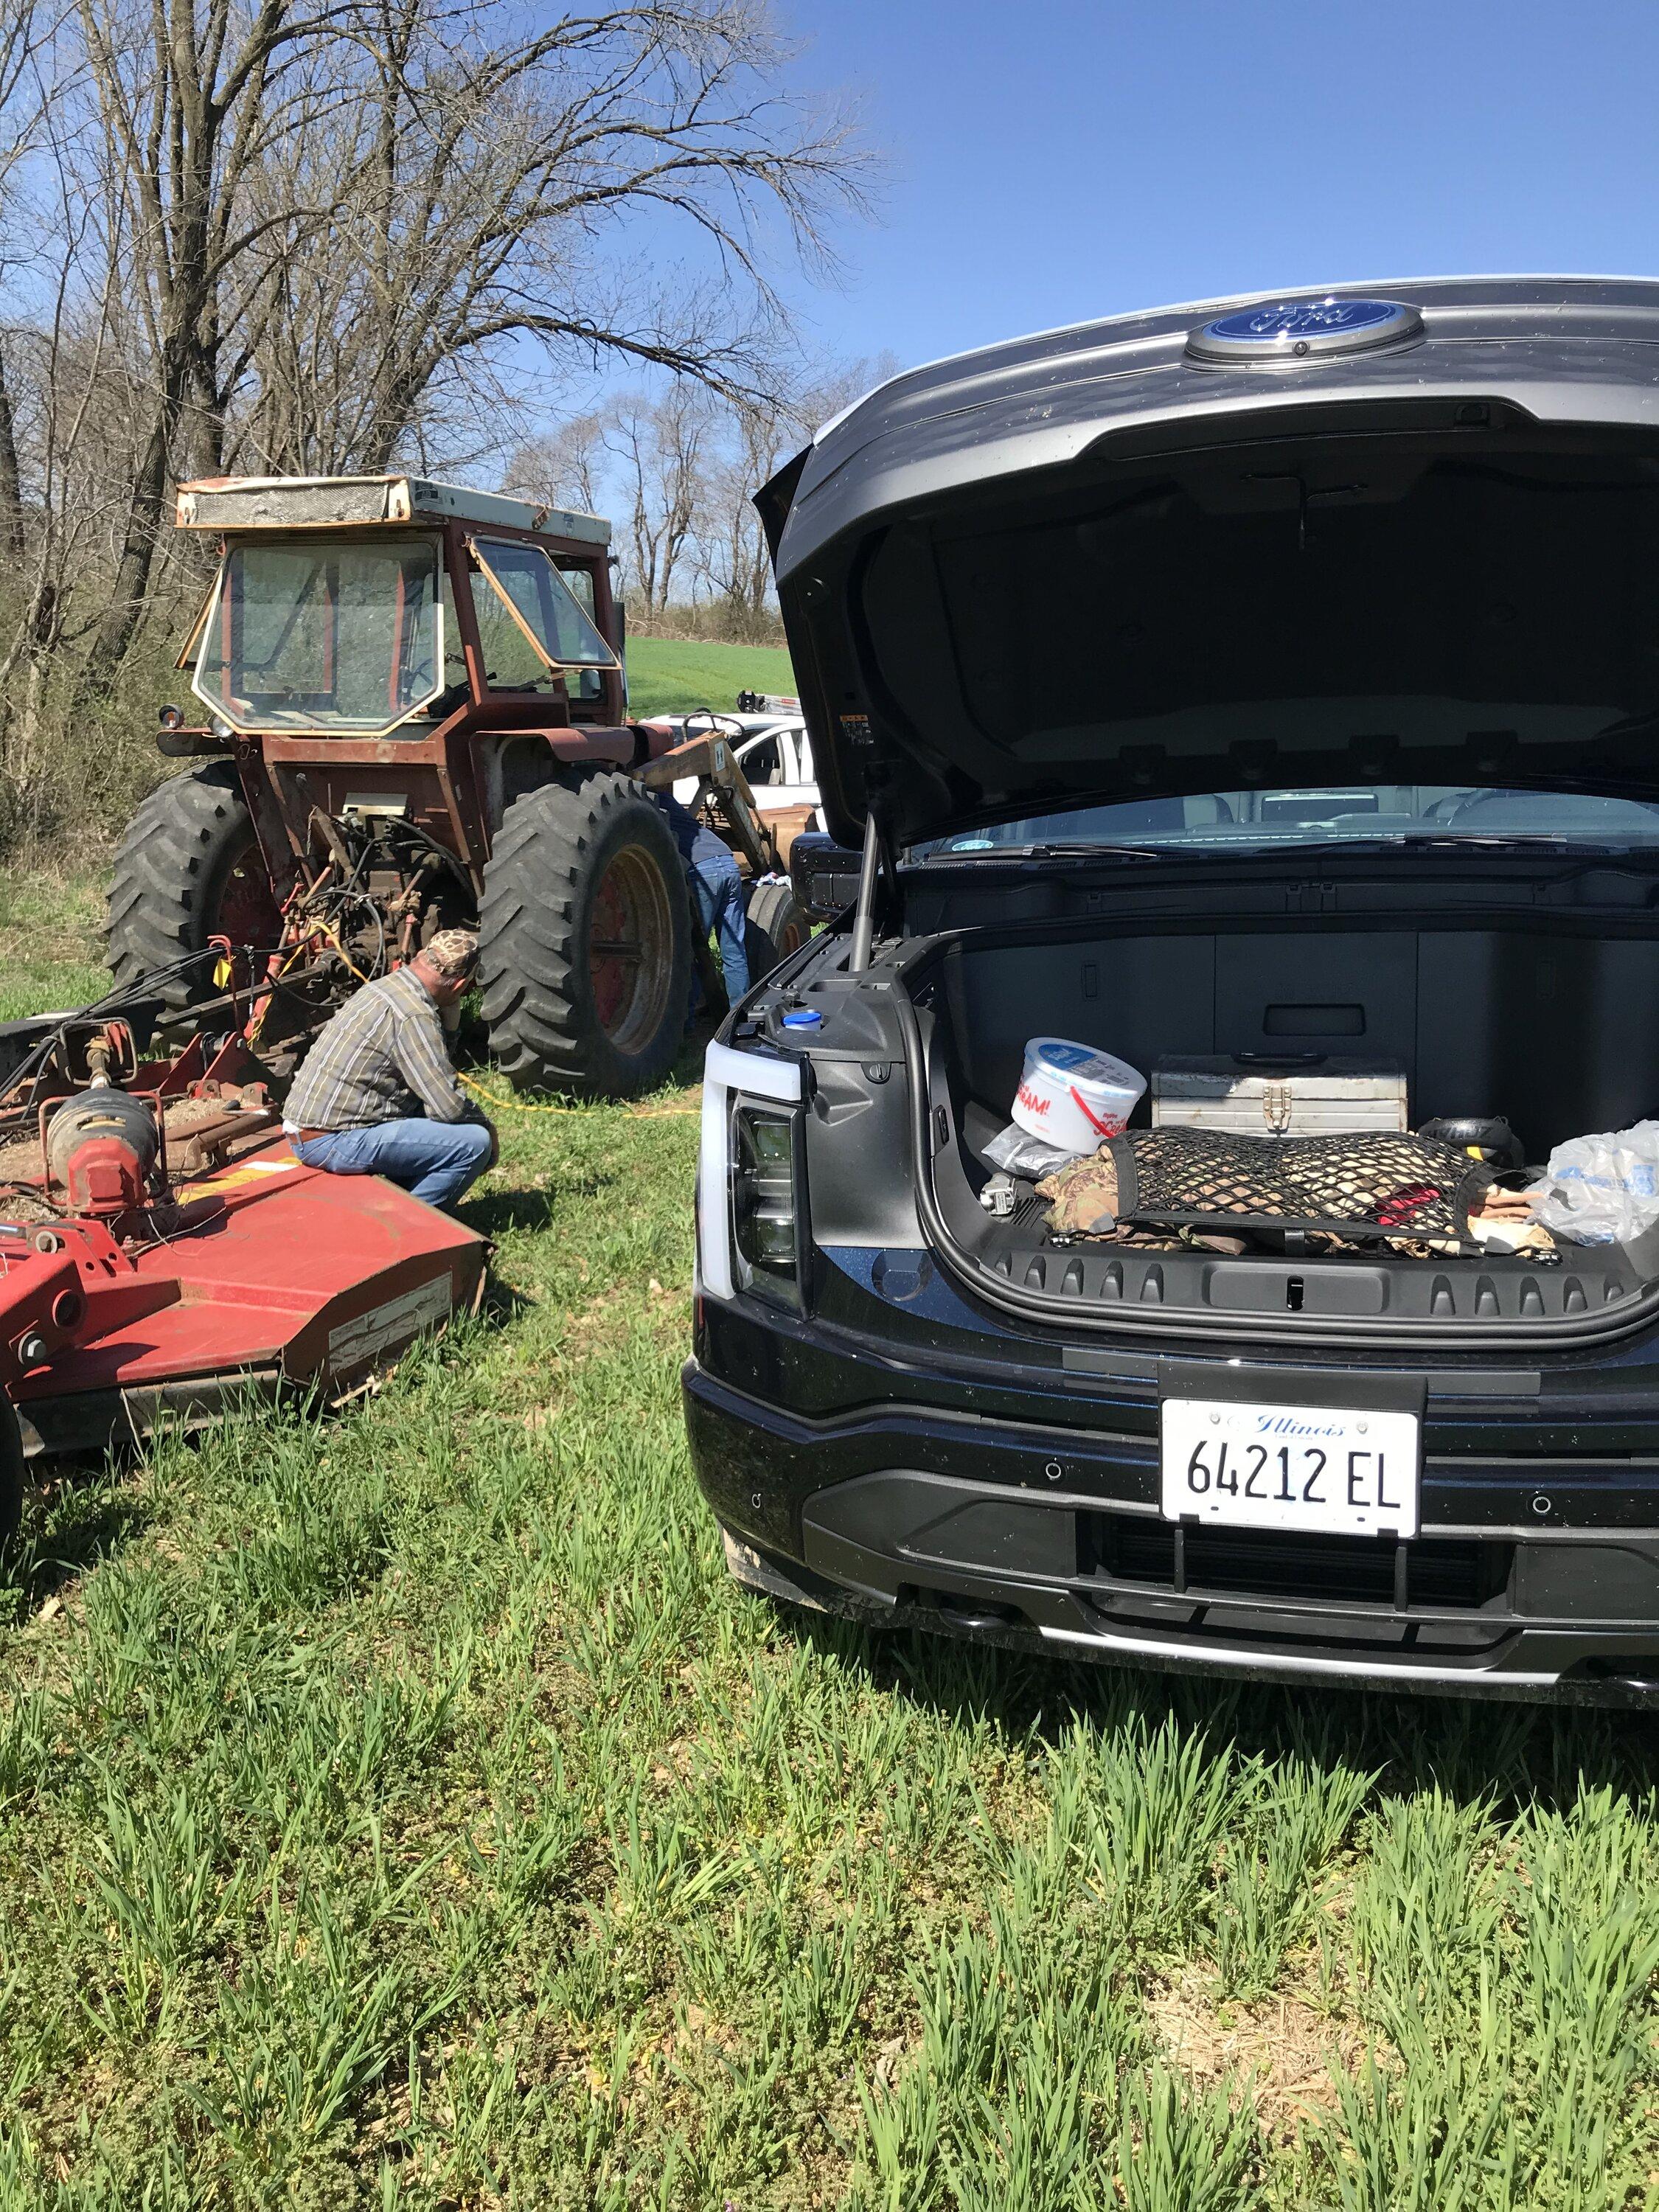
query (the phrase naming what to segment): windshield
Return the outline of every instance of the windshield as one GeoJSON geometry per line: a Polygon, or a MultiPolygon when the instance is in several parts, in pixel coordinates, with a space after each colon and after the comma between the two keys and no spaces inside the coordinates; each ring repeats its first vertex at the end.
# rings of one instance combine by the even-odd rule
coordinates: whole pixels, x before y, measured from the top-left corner
{"type": "Polygon", "coordinates": [[[1060,848],[1116,844],[1174,852],[1277,849],[1336,843],[1439,841],[1540,842],[1605,849],[1659,847],[1659,805],[1591,794],[1477,787],[1396,786],[1355,783],[1318,788],[1228,792],[1079,808],[963,831],[914,849],[914,857],[969,857],[1037,846],[1060,848]]]}
{"type": "Polygon", "coordinates": [[[435,539],[410,538],[347,543],[249,543],[230,546],[203,639],[192,689],[234,726],[264,729],[326,729],[366,732],[386,731],[420,708],[441,689],[444,643],[440,605],[439,551],[435,539]]]}

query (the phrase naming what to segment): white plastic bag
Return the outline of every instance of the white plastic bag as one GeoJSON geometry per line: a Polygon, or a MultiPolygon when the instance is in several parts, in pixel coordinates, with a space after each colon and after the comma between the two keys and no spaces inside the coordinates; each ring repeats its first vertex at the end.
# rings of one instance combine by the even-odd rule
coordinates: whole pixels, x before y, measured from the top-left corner
{"type": "Polygon", "coordinates": [[[1627,1243],[1659,1222],[1659,1121],[1645,1121],[1621,1132],[1586,1135],[1557,1146],[1551,1153],[1544,1182],[1534,1188],[1533,1218],[1560,1240],[1583,1244],[1627,1243]]]}
{"type": "Polygon", "coordinates": [[[1005,1173],[1036,1181],[1084,1155],[1030,1133],[1012,1121],[982,1147],[982,1157],[1005,1173]]]}

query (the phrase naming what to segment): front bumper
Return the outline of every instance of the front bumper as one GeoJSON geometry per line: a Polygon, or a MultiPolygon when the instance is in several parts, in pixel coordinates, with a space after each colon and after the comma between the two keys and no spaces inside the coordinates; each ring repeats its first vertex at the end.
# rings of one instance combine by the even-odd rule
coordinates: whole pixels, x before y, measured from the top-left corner
{"type": "Polygon", "coordinates": [[[1636,1480],[1602,1525],[1533,1529],[1480,1519],[1431,1527],[1396,1559],[1394,1547],[1340,1545],[1310,1563],[1282,1547],[1219,1547],[1196,1562],[1172,1555],[1157,1506],[1154,1438],[999,1420],[900,1402],[816,1419],[789,1412],[730,1386],[693,1359],[684,1371],[685,1409],[694,1468],[726,1535],[728,1560],[739,1580],[774,1595],[869,1620],[910,1623],[1002,1644],[1217,1675],[1568,1703],[1659,1707],[1659,1522],[1636,1480]]]}

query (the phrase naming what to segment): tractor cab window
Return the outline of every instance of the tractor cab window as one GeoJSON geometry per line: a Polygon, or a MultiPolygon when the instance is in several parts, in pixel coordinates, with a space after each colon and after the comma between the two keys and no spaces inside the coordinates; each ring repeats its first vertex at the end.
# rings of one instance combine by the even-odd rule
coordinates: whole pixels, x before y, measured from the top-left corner
{"type": "Polygon", "coordinates": [[[447,568],[441,573],[441,587],[443,647],[442,687],[427,706],[426,712],[434,721],[444,719],[471,700],[470,678],[450,576],[447,568]]]}
{"type": "MultiPolygon", "coordinates": [[[[597,632],[597,611],[593,573],[588,567],[566,562],[557,562],[558,574],[597,632]]],[[[603,682],[598,668],[591,666],[567,672],[568,690],[572,701],[597,702],[603,695],[603,682]]]]}
{"type": "Polygon", "coordinates": [[[471,579],[473,602],[486,684],[492,691],[552,693],[557,687],[560,673],[550,666],[511,609],[482,574],[471,579]]]}
{"type": "Polygon", "coordinates": [[[471,580],[488,682],[496,690],[551,691],[562,675],[571,684],[572,696],[583,696],[574,680],[575,671],[615,667],[616,657],[549,556],[534,545],[495,539],[471,542],[477,569],[471,580]]]}
{"type": "Polygon", "coordinates": [[[386,732],[425,706],[444,686],[445,627],[440,608],[440,564],[435,540],[413,538],[343,543],[233,543],[227,554],[203,635],[192,689],[235,728],[386,732]]]}

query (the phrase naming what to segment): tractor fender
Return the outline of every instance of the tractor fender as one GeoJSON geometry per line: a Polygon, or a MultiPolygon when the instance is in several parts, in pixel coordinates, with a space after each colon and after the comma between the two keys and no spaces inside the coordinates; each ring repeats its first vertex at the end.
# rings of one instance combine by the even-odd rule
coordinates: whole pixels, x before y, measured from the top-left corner
{"type": "Polygon", "coordinates": [[[635,763],[635,741],[630,727],[591,731],[569,729],[517,731],[487,734],[475,738],[485,817],[492,844],[514,801],[575,769],[630,769],[635,763]]]}

